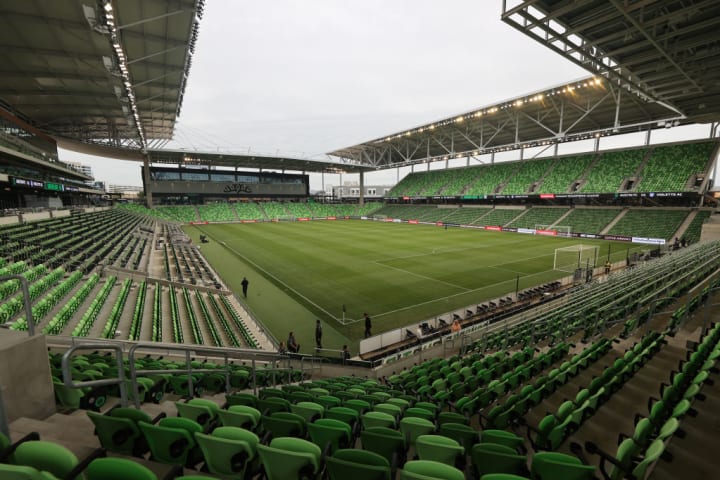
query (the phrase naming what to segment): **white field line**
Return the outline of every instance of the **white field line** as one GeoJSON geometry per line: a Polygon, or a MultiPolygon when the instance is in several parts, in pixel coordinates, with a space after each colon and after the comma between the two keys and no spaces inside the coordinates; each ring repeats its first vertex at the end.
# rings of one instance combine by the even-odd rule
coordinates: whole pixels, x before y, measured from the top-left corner
{"type": "MultiPolygon", "coordinates": [[[[372,315],[375,317],[380,317],[391,314],[411,309],[418,306],[425,305],[452,298],[470,293],[477,292],[491,287],[498,284],[489,285],[485,286],[459,293],[437,298],[420,303],[415,304],[408,306],[372,315]]],[[[550,271],[552,270],[545,270],[547,271],[538,272],[529,275],[525,275],[523,278],[533,277],[550,271]]],[[[514,279],[510,279],[498,283],[503,283],[512,281],[514,279]]]]}
{"type": "Polygon", "coordinates": [[[319,305],[300,293],[282,280],[243,255],[228,245],[225,241],[219,242],[226,248],[234,253],[244,261],[252,265],[256,269],[262,272],[284,286],[288,290],[292,291],[296,295],[300,297],[313,306],[338,322],[342,324],[343,322],[335,316],[319,305]]]}
{"type": "MultiPolygon", "coordinates": [[[[407,256],[388,258],[372,261],[374,263],[406,273],[433,281],[444,283],[450,286],[466,290],[462,292],[442,297],[388,311],[372,315],[375,317],[381,317],[420,306],[456,297],[462,295],[483,290],[492,286],[485,286],[474,289],[470,289],[438,280],[385,264],[383,262],[388,261],[432,255],[432,253],[425,254],[416,254],[407,256]]],[[[271,273],[226,244],[227,243],[221,240],[221,244],[258,270],[263,272],[274,279],[296,295],[326,314],[342,325],[352,324],[361,321],[362,319],[339,318],[305,296],[271,273]]],[[[439,253],[450,253],[460,251],[483,248],[488,248],[491,246],[474,246],[460,249],[450,249],[444,250],[439,253]]],[[[514,261],[485,266],[521,274],[523,273],[503,268],[499,266],[509,263],[518,263],[514,261]]],[[[517,260],[522,261],[551,256],[554,254],[546,254],[533,257],[529,257],[517,260]]],[[[523,276],[523,278],[531,277],[545,273],[549,270],[523,276]]],[[[522,243],[522,241],[504,243],[504,245],[522,243]]]]}
{"type": "Polygon", "coordinates": [[[438,283],[440,283],[456,288],[463,290],[467,292],[471,290],[470,289],[454,284],[440,280],[427,276],[416,273],[397,267],[385,264],[381,262],[373,262],[374,264],[399,271],[409,275],[428,280],[438,283]]]}
{"type": "MultiPolygon", "coordinates": [[[[432,249],[429,253],[417,253],[409,255],[378,259],[371,261],[377,263],[381,263],[386,261],[390,261],[406,259],[426,256],[438,254],[451,253],[460,252],[470,250],[491,248],[499,245],[475,245],[471,246],[458,248],[443,248],[441,247],[432,249]]],[[[502,244],[503,246],[516,244],[525,242],[521,239],[520,241],[510,242],[506,242],[502,244]]]]}

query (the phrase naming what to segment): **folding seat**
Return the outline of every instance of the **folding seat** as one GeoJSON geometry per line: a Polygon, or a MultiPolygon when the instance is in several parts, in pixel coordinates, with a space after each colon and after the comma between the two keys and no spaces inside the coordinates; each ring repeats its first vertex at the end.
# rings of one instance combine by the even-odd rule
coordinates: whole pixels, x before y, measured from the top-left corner
{"type": "Polygon", "coordinates": [[[328,475],[330,480],[391,480],[392,471],[390,463],[385,457],[369,451],[353,449],[342,449],[336,451],[334,455],[325,459],[328,475]]]}
{"type": "Polygon", "coordinates": [[[303,391],[293,391],[288,393],[286,399],[293,403],[306,402],[310,402],[315,401],[315,397],[310,393],[303,391]]]}
{"type": "Polygon", "coordinates": [[[381,412],[371,411],[362,415],[361,418],[363,429],[374,427],[382,427],[395,428],[397,424],[397,420],[394,416],[387,413],[381,412]]]}
{"type": "Polygon", "coordinates": [[[524,450],[524,439],[514,433],[505,430],[489,429],[485,429],[480,434],[480,442],[485,443],[491,443],[503,445],[512,448],[516,451],[524,450]]]}
{"type": "Polygon", "coordinates": [[[415,403],[414,407],[419,408],[423,408],[433,413],[434,417],[438,417],[437,416],[441,409],[439,405],[438,404],[433,402],[420,401],[415,403]]]}
{"type": "Polygon", "coordinates": [[[257,408],[258,400],[256,396],[251,394],[245,393],[235,393],[231,394],[226,394],[226,405],[230,406],[235,405],[247,405],[252,407],[257,408]]]}
{"type": "Polygon", "coordinates": [[[392,397],[387,399],[385,403],[397,406],[401,409],[401,417],[404,413],[408,408],[412,407],[411,403],[407,399],[392,397]]]}
{"type": "Polygon", "coordinates": [[[452,412],[440,412],[437,419],[438,425],[441,425],[445,423],[457,423],[469,425],[469,419],[464,415],[458,413],[452,412]]]}
{"type": "Polygon", "coordinates": [[[307,427],[309,435],[311,441],[317,445],[327,454],[331,454],[339,449],[352,447],[353,436],[351,427],[346,423],[339,420],[321,418],[312,423],[308,423],[307,427]]]}
{"type": "Polygon", "coordinates": [[[385,427],[371,427],[364,430],[360,434],[362,449],[376,453],[386,458],[391,465],[400,466],[405,462],[408,447],[405,436],[401,432],[385,427]]]}
{"type": "Polygon", "coordinates": [[[187,418],[196,422],[204,428],[208,427],[211,424],[217,419],[217,415],[220,408],[218,404],[208,399],[195,398],[189,400],[186,402],[175,402],[179,417],[187,418]]]}
{"type": "Polygon", "coordinates": [[[335,396],[341,399],[341,401],[346,402],[357,398],[357,395],[347,390],[341,390],[334,392],[334,396],[335,396]]]}
{"type": "Polygon", "coordinates": [[[373,394],[370,394],[366,393],[364,394],[360,394],[357,398],[362,401],[364,401],[368,403],[373,406],[379,403],[383,403],[383,399],[380,397],[373,394]]]}
{"type": "Polygon", "coordinates": [[[160,420],[157,425],[139,421],[138,425],[146,440],[151,452],[150,459],[162,463],[192,467],[202,460],[202,455],[197,445],[194,437],[194,433],[202,433],[202,426],[195,422],[186,418],[176,417],[168,417],[160,420]]]}
{"type": "Polygon", "coordinates": [[[87,467],[85,471],[86,480],[125,480],[129,479],[136,480],[158,480],[158,478],[152,471],[140,464],[132,460],[114,457],[105,457],[93,460],[87,467]]]}
{"type": "Polygon", "coordinates": [[[157,423],[164,414],[153,420],[146,412],[132,408],[116,407],[104,415],[90,411],[86,413],[95,426],[95,432],[103,448],[109,451],[126,455],[140,456],[148,451],[148,445],[138,426],[138,422],[142,421],[152,424],[157,423]]]}
{"type": "Polygon", "coordinates": [[[427,435],[435,432],[435,427],[434,423],[426,419],[415,417],[404,417],[400,422],[400,430],[407,440],[407,441],[410,446],[414,446],[418,437],[421,435],[427,435]]]}
{"type": "Polygon", "coordinates": [[[251,431],[236,427],[223,427],[216,428],[211,434],[196,433],[195,438],[203,454],[208,471],[212,474],[219,475],[226,479],[232,479],[243,480],[256,471],[258,466],[257,446],[260,442],[258,437],[251,431]]]}
{"type": "Polygon", "coordinates": [[[327,410],[333,407],[338,407],[342,405],[342,400],[336,396],[328,395],[320,395],[316,397],[314,401],[323,406],[327,410]]]}
{"type": "Polygon", "coordinates": [[[193,393],[190,392],[190,386],[187,374],[177,374],[169,377],[169,389],[175,394],[184,397],[189,397],[200,396],[204,392],[201,384],[203,376],[198,374],[192,374],[193,388],[193,393]]]}
{"type": "Polygon", "coordinates": [[[400,480],[426,480],[430,478],[440,480],[465,480],[465,476],[463,472],[455,467],[438,462],[427,460],[414,460],[405,463],[400,475],[400,480]]]}
{"type": "Polygon", "coordinates": [[[486,414],[479,412],[482,429],[501,429],[505,428],[510,424],[510,420],[514,417],[514,412],[511,405],[510,409],[504,404],[499,404],[490,409],[486,414]]]}
{"type": "Polygon", "coordinates": [[[250,373],[246,370],[239,368],[235,368],[230,375],[230,385],[232,389],[242,390],[247,389],[251,378],[250,373]]]}
{"type": "Polygon", "coordinates": [[[584,465],[581,460],[574,456],[553,452],[537,452],[533,457],[531,464],[531,475],[533,479],[542,480],[554,480],[558,479],[569,480],[591,480],[595,478],[594,474],[596,469],[595,466],[584,465]]]}
{"type": "Polygon", "coordinates": [[[271,397],[267,398],[261,399],[258,400],[256,408],[261,411],[264,415],[268,415],[277,412],[290,412],[290,402],[284,398],[276,397],[271,397]]]}
{"type": "Polygon", "coordinates": [[[528,424],[528,428],[535,431],[535,438],[529,437],[535,449],[554,450],[559,447],[565,438],[572,419],[570,415],[561,421],[553,415],[548,415],[539,422],[537,429],[532,429],[528,424]]]}
{"type": "Polygon", "coordinates": [[[304,478],[314,478],[320,471],[321,449],[313,443],[299,438],[282,437],[273,439],[269,445],[258,444],[258,451],[266,476],[267,480],[288,480],[304,478]]]}
{"type": "Polygon", "coordinates": [[[393,396],[384,391],[376,391],[374,392],[369,393],[369,395],[376,399],[376,403],[384,403],[393,396]]]}
{"type": "Polygon", "coordinates": [[[33,467],[21,465],[5,464],[0,464],[0,478],[8,480],[57,480],[57,477],[47,472],[41,471],[33,467]]]}
{"type": "Polygon", "coordinates": [[[406,409],[404,413],[403,418],[412,417],[422,418],[432,422],[435,418],[434,413],[424,408],[420,407],[411,407],[406,409]]]}
{"type": "Polygon", "coordinates": [[[262,400],[272,397],[288,399],[288,394],[284,391],[280,389],[274,388],[264,388],[258,391],[258,398],[262,400]]]}
{"type": "Polygon", "coordinates": [[[204,375],[202,379],[201,386],[205,392],[214,393],[218,393],[222,392],[226,390],[226,376],[221,373],[209,373],[204,375]]]}
{"type": "Polygon", "coordinates": [[[106,389],[102,387],[98,388],[72,388],[65,386],[63,382],[57,378],[53,378],[53,386],[56,400],[61,407],[75,409],[84,409],[88,410],[99,411],[106,402],[107,398],[106,389]]]}
{"type": "MultiPolygon", "coordinates": [[[[46,475],[38,478],[72,478],[76,474],[75,480],[82,480],[80,472],[86,464],[104,454],[102,449],[96,450],[81,462],[70,450],[59,444],[49,441],[36,440],[24,442],[16,446],[12,457],[14,465],[30,467],[46,475]]],[[[1,478],[11,478],[8,474],[1,478]]]]}
{"type": "Polygon", "coordinates": [[[261,424],[264,432],[271,432],[272,438],[283,437],[292,437],[305,438],[307,431],[307,423],[302,416],[289,412],[276,412],[268,416],[263,415],[261,418],[261,424]]]}
{"type": "Polygon", "coordinates": [[[480,480],[531,480],[527,477],[510,474],[500,473],[492,473],[490,474],[486,474],[481,477],[480,476],[480,480]]]}
{"type": "Polygon", "coordinates": [[[330,391],[326,388],[324,388],[317,386],[309,389],[308,388],[308,393],[310,393],[313,397],[317,397],[330,394],[330,391]]]}
{"type": "Polygon", "coordinates": [[[440,425],[439,434],[455,440],[464,447],[466,452],[469,452],[474,444],[478,443],[479,437],[477,430],[468,425],[456,423],[444,423],[440,425]]]}
{"type": "Polygon", "coordinates": [[[228,407],[228,409],[221,409],[217,412],[220,423],[224,426],[230,426],[242,428],[253,431],[257,429],[262,415],[260,411],[250,406],[244,405],[233,405],[228,407]]]}
{"type": "Polygon", "coordinates": [[[339,420],[344,422],[351,426],[351,428],[355,431],[357,426],[359,426],[360,422],[360,415],[357,411],[350,408],[344,407],[333,407],[327,410],[325,417],[326,418],[339,420]]]}
{"type": "Polygon", "coordinates": [[[505,473],[523,475],[527,473],[527,456],[518,454],[517,450],[508,446],[495,443],[478,443],[472,447],[471,453],[472,464],[477,475],[479,477],[489,473],[505,473]]]}
{"type": "Polygon", "coordinates": [[[295,404],[291,404],[290,409],[292,413],[299,415],[304,418],[307,423],[311,422],[323,417],[325,412],[325,408],[318,403],[310,401],[302,401],[295,404]]]}
{"type": "Polygon", "coordinates": [[[460,443],[453,439],[440,435],[435,435],[430,434],[426,435],[420,435],[416,440],[416,451],[420,460],[430,460],[439,462],[454,466],[464,466],[465,449],[460,443]]]}
{"type": "Polygon", "coordinates": [[[370,403],[363,400],[357,399],[351,399],[344,402],[343,406],[354,409],[361,415],[371,410],[372,406],[370,403]]]}

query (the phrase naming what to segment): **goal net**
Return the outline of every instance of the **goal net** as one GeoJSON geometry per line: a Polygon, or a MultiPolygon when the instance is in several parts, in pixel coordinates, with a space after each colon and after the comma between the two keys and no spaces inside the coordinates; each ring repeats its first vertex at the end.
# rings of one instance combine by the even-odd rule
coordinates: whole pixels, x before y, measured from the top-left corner
{"type": "Polygon", "coordinates": [[[573,273],[580,268],[586,268],[586,266],[594,267],[597,263],[598,251],[598,246],[577,244],[571,246],[556,248],[554,255],[554,265],[552,269],[565,272],[573,273]]]}
{"type": "Polygon", "coordinates": [[[552,226],[545,224],[535,224],[535,230],[546,231],[555,231],[558,236],[570,237],[571,231],[571,226],[560,225],[552,226]]]}

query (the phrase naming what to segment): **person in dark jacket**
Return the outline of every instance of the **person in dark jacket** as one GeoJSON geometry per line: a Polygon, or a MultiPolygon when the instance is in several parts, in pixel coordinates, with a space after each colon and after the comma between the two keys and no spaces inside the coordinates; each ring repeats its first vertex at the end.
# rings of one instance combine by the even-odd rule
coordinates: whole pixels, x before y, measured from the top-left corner
{"type": "Polygon", "coordinates": [[[368,338],[372,335],[371,332],[372,324],[371,319],[367,313],[364,313],[365,327],[364,338],[368,338]]]}
{"type": "Polygon", "coordinates": [[[319,319],[316,319],[315,335],[316,345],[316,349],[321,349],[322,347],[322,327],[321,323],[319,319]]]}

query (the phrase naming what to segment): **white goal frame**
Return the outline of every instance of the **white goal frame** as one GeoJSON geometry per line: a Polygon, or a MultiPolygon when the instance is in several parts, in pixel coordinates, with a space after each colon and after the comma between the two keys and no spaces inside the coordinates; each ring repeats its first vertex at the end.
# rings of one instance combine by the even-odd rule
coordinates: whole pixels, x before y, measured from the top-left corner
{"type": "Polygon", "coordinates": [[[577,244],[569,246],[556,248],[554,254],[553,270],[573,273],[578,269],[584,268],[589,265],[591,268],[596,266],[599,253],[599,246],[595,245],[577,244]],[[558,253],[560,255],[560,261],[558,253]]]}
{"type": "Polygon", "coordinates": [[[557,232],[558,236],[562,236],[569,237],[571,236],[572,227],[567,225],[560,225],[552,226],[544,224],[536,224],[535,230],[553,230],[557,232]]]}

